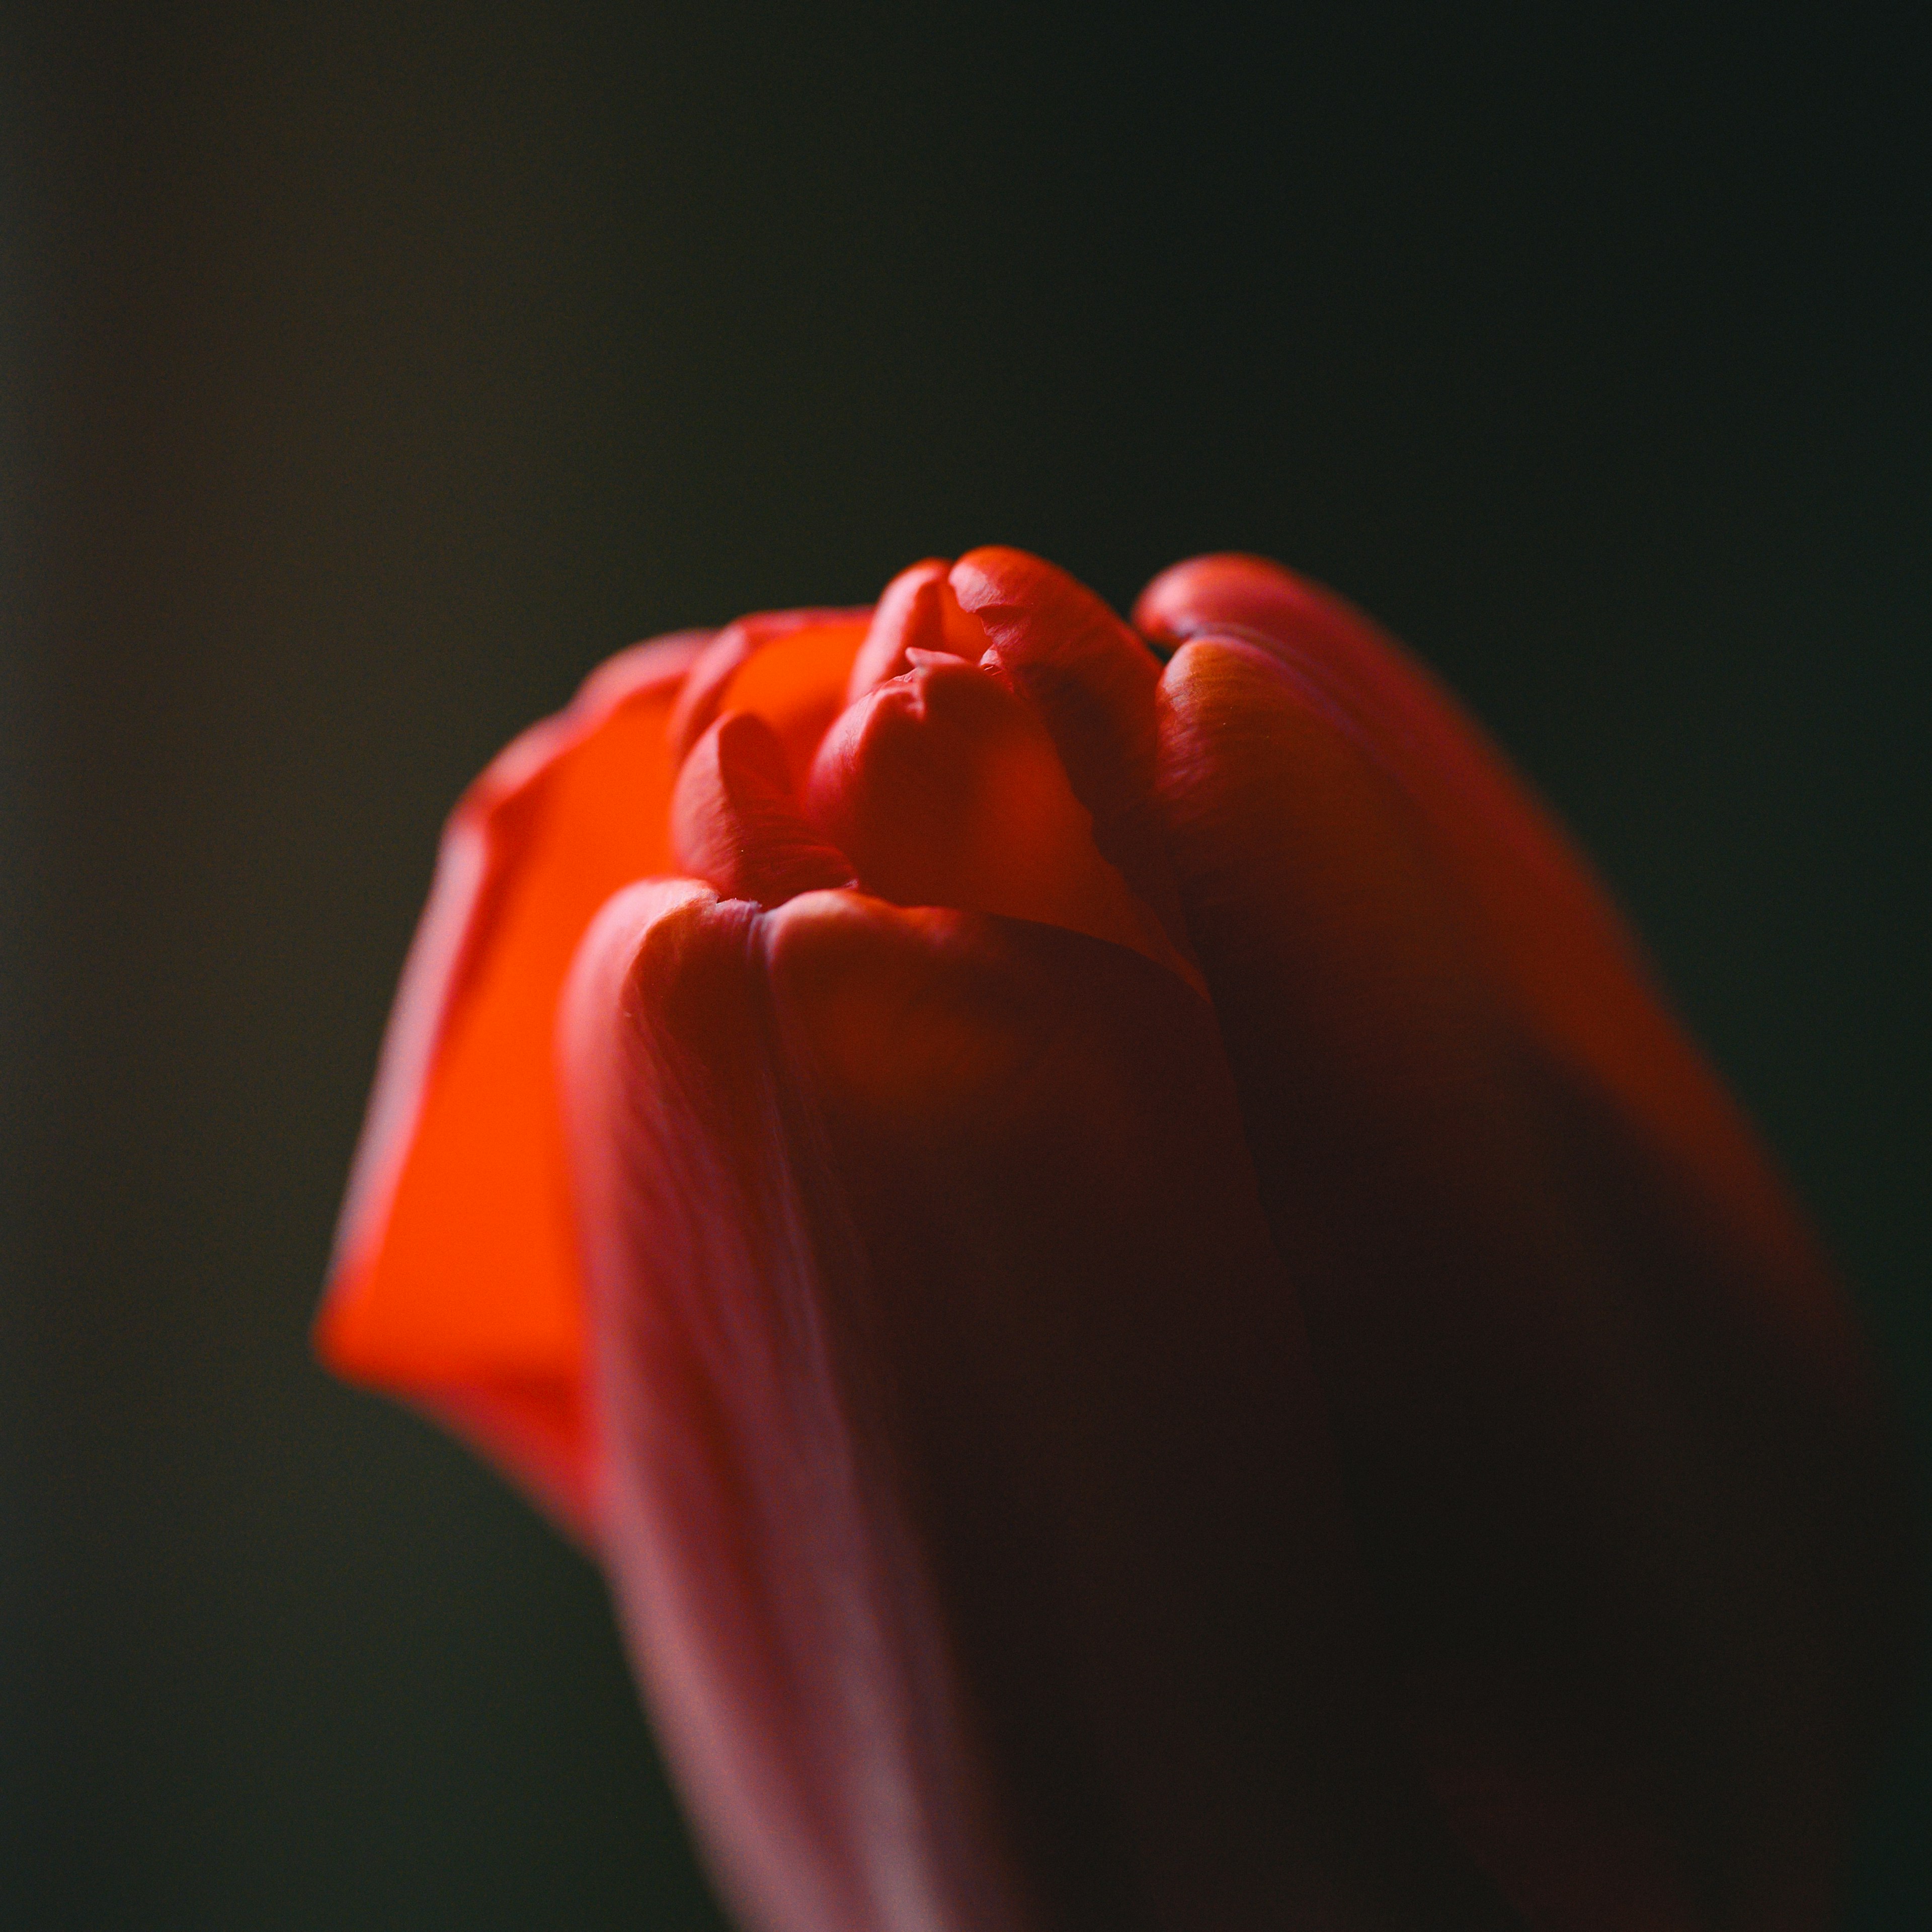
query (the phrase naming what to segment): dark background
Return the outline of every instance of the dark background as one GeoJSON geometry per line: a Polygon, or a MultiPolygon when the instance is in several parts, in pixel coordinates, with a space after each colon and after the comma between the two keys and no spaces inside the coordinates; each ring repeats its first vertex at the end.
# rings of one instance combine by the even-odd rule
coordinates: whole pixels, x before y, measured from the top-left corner
{"type": "MultiPolygon", "coordinates": [[[[0,67],[0,490],[4,490],[0,778],[0,1925],[25,1928],[689,1928],[714,1924],[630,1694],[596,1577],[477,1466],[412,1419],[327,1382],[304,1341],[382,1023],[447,806],[497,746],[634,637],[771,604],[866,600],[904,562],[996,540],[1043,551],[1121,601],[1162,564],[1204,548],[1258,548],[1329,579],[1402,632],[1468,699],[1581,833],[1829,1234],[1892,1372],[1922,1471],[1932,1468],[1928,1247],[1928,614],[1932,597],[1925,50],[1882,17],[1619,9],[1612,25],[1554,11],[1138,14],[676,5],[526,14],[351,5],[16,11],[0,67]]],[[[1919,1714],[1872,1810],[1852,1882],[1858,1928],[1932,1924],[1932,1724],[1919,1714]]]]}

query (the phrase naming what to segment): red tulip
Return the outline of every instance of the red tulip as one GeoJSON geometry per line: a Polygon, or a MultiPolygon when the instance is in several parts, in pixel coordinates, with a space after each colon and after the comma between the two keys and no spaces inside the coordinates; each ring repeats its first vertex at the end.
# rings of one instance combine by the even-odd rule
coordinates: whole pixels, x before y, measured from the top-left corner
{"type": "Polygon", "coordinates": [[[331,1364],[428,1410],[496,1460],[601,1558],[676,1777],[724,1888],[748,1923],[782,1932],[1076,1928],[1810,1927],[1824,1919],[1846,1806],[1898,1649],[1898,1487],[1864,1358],[1831,1276],[1738,1114],[1665,1012],[1612,908],[1544,812],[1425,674],[1338,599],[1256,559],[1198,559],[1158,578],[1126,625],[1064,574],[1013,550],[908,570],[872,611],[801,611],[638,647],[501,756],[458,808],[393,1018],[319,1333],[331,1364]]]}

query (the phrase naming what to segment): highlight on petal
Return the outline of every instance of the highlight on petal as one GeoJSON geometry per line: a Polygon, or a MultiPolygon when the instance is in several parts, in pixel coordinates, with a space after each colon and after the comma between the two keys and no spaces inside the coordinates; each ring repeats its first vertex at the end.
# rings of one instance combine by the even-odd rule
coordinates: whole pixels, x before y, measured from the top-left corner
{"type": "Polygon", "coordinates": [[[467,790],[446,830],[434,887],[404,972],[341,1221],[316,1342],[338,1372],[405,1398],[475,1444],[580,1538],[590,1534],[592,1479],[583,1424],[583,1318],[563,1173],[553,1063],[556,1003],[572,954],[594,913],[616,886],[669,865],[668,810],[674,773],[664,733],[681,680],[707,636],[688,633],[627,652],[592,675],[571,708],[516,740],[467,790]]]}
{"type": "Polygon", "coordinates": [[[773,1932],[1005,1932],[1076,1925],[1500,1927],[1508,1918],[1438,1819],[1392,1725],[1294,1298],[1263,1222],[1210,1014],[1175,978],[1128,950],[1049,926],[813,893],[770,914],[657,885],[614,901],[586,944],[566,1002],[564,1064],[610,1486],[603,1553],[666,1745],[730,1897],[773,1932]]]}
{"type": "MultiPolygon", "coordinates": [[[[1392,658],[1361,673],[1383,718],[1369,738],[1330,701],[1345,677],[1312,679],[1275,643],[1202,635],[1178,651],[1162,679],[1159,796],[1177,881],[1236,1078],[1266,1214],[1300,1296],[1369,1569],[1436,1788],[1481,1860],[1534,1922],[1617,1926],[1821,1923],[1849,1781],[1892,1666],[1904,1536],[1868,1378],[1840,1299],[1748,1133],[1651,994],[1586,876],[1538,899],[1531,880],[1558,854],[1521,797],[1499,771],[1479,778],[1462,823],[1450,823],[1455,788],[1490,756],[1392,658]],[[1601,1029],[1573,1013],[1562,972],[1611,1009],[1601,1029]],[[1616,1061],[1626,1046],[1649,1057],[1640,1073],[1616,1061]]],[[[1295,650],[1351,647],[1325,632],[1295,650]]]]}
{"type": "Polygon", "coordinates": [[[818,834],[805,819],[792,791],[784,750],[772,728],[754,712],[733,711],[713,724],[688,756],[678,778],[671,810],[672,844],[679,870],[710,883],[723,897],[750,898],[768,907],[803,892],[848,884],[854,876],[850,862],[818,834]]]}
{"type": "Polygon", "coordinates": [[[994,912],[1052,923],[1130,946],[1188,977],[1192,970],[1168,940],[1157,918],[1094,847],[1091,816],[1074,795],[1052,740],[1030,708],[984,671],[947,656],[933,656],[851,706],[824,740],[805,794],[807,814],[852,861],[866,890],[897,902],[994,912]]]}

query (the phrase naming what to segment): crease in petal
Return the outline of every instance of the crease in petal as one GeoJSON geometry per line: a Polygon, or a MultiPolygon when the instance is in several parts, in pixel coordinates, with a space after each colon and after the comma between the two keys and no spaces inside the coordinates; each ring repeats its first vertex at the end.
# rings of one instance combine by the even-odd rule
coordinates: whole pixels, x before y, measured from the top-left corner
{"type": "Polygon", "coordinates": [[[1052,738],[1030,708],[983,670],[946,656],[920,654],[912,670],[869,694],[843,714],[822,744],[804,796],[806,814],[851,861],[866,890],[903,904],[929,904],[999,913],[1064,926],[1136,949],[1199,986],[1198,976],[1168,939],[1159,920],[1094,846],[1091,815],[1074,794],[1052,738]]]}
{"type": "Polygon", "coordinates": [[[773,729],[754,712],[732,711],[719,718],[693,749],[679,776],[671,809],[673,851],[680,871],[709,882],[723,897],[748,898],[770,908],[806,891],[850,884],[854,877],[850,862],[820,836],[805,818],[793,793],[784,749],[773,729]]]}
{"type": "MultiPolygon", "coordinates": [[[[1815,1922],[1847,1771],[1886,1664],[1901,1540],[1868,1378],[1835,1288],[1762,1164],[1742,1196],[1726,1177],[1759,1159],[1744,1134],[1714,1162],[1686,1151],[1682,1118],[1631,1101],[1652,1089],[1594,1061],[1546,1004],[1526,997],[1513,920],[1540,916],[1526,886],[1484,890],[1471,867],[1513,862],[1455,843],[1430,775],[1392,771],[1268,644],[1202,634],[1178,650],[1162,680],[1159,794],[1177,879],[1238,1084],[1267,1215],[1299,1292],[1370,1567],[1438,1788],[1478,1851],[1531,1915],[1595,1924],[1815,1922]]],[[[1574,970],[1632,1009],[1650,998],[1616,938],[1574,927],[1574,970]]],[[[1640,1042],[1670,1030],[1658,1012],[1630,1029],[1640,1042]]],[[[1706,1079],[1687,1044],[1667,1051],[1706,1079]]]]}
{"type": "Polygon", "coordinates": [[[323,1359],[340,1374],[397,1395],[436,1417],[502,1468],[580,1540],[592,1534],[592,1484],[582,1402],[582,1320],[552,1066],[556,1000],[578,940],[614,887],[668,865],[668,812],[674,775],[663,734],[682,678],[707,636],[686,634],[625,652],[592,675],[570,708],[517,739],[466,792],[446,828],[433,888],[403,976],[341,1220],[315,1340],[323,1359]]]}

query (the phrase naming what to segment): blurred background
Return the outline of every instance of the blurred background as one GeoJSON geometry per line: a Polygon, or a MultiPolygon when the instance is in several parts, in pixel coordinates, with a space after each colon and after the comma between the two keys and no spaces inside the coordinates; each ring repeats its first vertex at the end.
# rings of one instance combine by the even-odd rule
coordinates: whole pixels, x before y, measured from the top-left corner
{"type": "MultiPolygon", "coordinates": [[[[651,4],[602,10],[242,4],[15,9],[0,65],[0,1927],[28,1928],[692,1928],[717,1924],[628,1688],[596,1577],[477,1465],[414,1419],[322,1377],[304,1340],[385,1015],[447,808],[499,745],[635,637],[774,604],[866,601],[905,562],[995,540],[1037,549],[1124,603],[1162,565],[1207,548],[1262,550],[1330,580],[1410,640],[1556,801],[1634,913],[1689,1018],[1778,1148],[1842,1261],[1892,1378],[1922,1472],[1932,1471],[1932,1310],[1928,1310],[1928,764],[1932,486],[1925,45],[1907,16],[1622,8],[1609,22],[1544,9],[1120,11],[651,4]]],[[[1932,1731],[1921,1700],[1869,1812],[1850,1893],[1860,1932],[1932,1924],[1932,1731]]]]}

